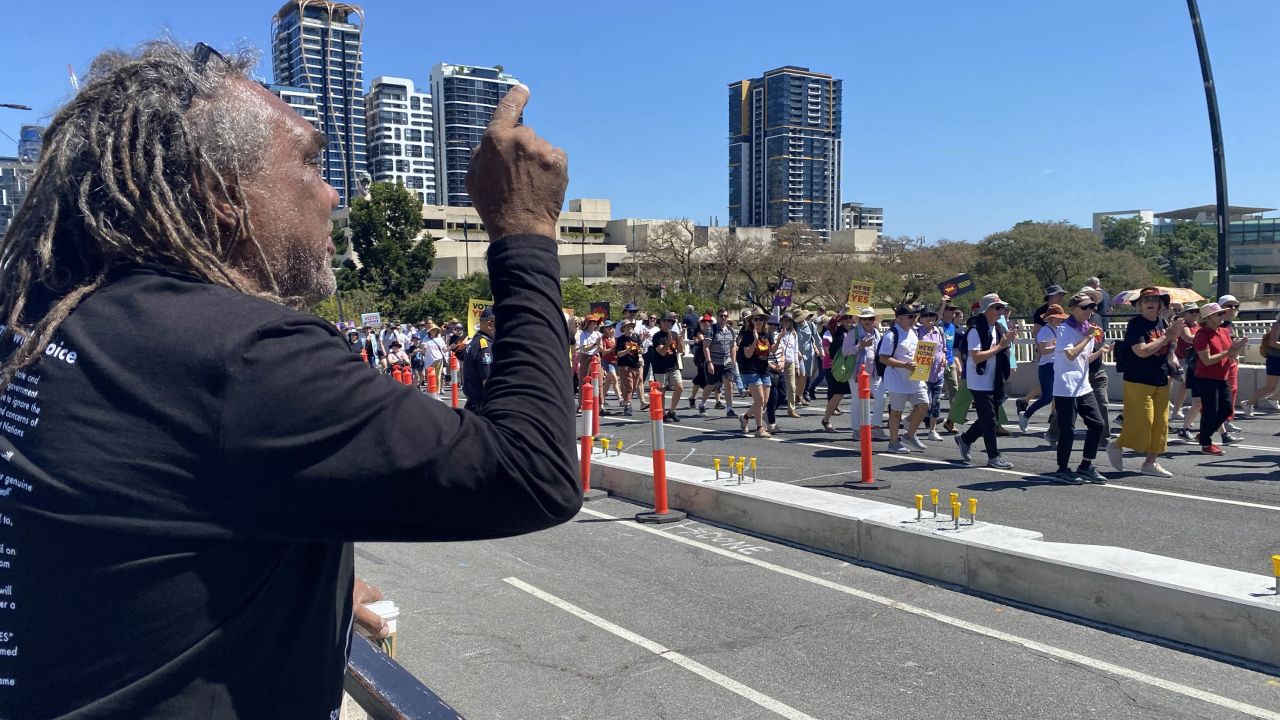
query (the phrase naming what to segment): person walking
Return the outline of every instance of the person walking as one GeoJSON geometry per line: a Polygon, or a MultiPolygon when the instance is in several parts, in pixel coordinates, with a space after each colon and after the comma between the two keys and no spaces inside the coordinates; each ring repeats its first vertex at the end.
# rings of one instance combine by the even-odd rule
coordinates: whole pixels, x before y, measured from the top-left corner
{"type": "Polygon", "coordinates": [[[764,418],[764,408],[771,383],[768,366],[768,355],[771,348],[771,342],[766,327],[767,316],[761,312],[756,312],[750,316],[740,333],[737,345],[737,363],[744,384],[750,394],[752,402],[748,411],[740,416],[741,433],[749,436],[749,423],[753,417],[756,423],[758,437],[770,437],[764,418]]]}
{"type": "Polygon", "coordinates": [[[1089,321],[1097,305],[1089,295],[1077,294],[1069,301],[1071,313],[1069,318],[1059,305],[1051,305],[1044,315],[1044,320],[1058,323],[1053,362],[1054,375],[1051,388],[1058,430],[1056,450],[1058,470],[1049,477],[1056,482],[1064,484],[1078,484],[1082,482],[1105,483],[1106,479],[1093,465],[1105,430],[1104,414],[1098,407],[1090,382],[1089,362],[1103,354],[1099,335],[1089,321]],[[1070,469],[1070,458],[1075,436],[1074,426],[1077,414],[1086,425],[1086,435],[1081,461],[1074,473],[1070,469]]]}
{"type": "Polygon", "coordinates": [[[1200,310],[1200,326],[1193,343],[1196,354],[1195,370],[1202,406],[1198,438],[1203,453],[1211,455],[1223,455],[1223,449],[1213,443],[1213,434],[1227,422],[1231,409],[1231,397],[1228,379],[1230,368],[1228,362],[1247,345],[1247,338],[1233,339],[1229,331],[1223,326],[1225,315],[1224,308],[1217,303],[1207,303],[1200,310]]]}
{"type": "Polygon", "coordinates": [[[786,363],[781,324],[790,318],[779,316],[779,310],[776,306],[766,325],[771,340],[768,358],[768,368],[770,383],[765,410],[765,417],[769,433],[778,433],[776,416],[777,411],[787,398],[787,379],[785,371],[786,363]]]}
{"type": "MultiPolygon", "coordinates": [[[[872,384],[872,394],[877,393],[881,379],[877,376],[875,362],[879,343],[882,336],[877,325],[877,317],[873,308],[860,309],[857,321],[844,336],[840,350],[843,355],[855,358],[850,378],[856,379],[861,377],[861,371],[865,369],[872,384]]],[[[861,428],[869,419],[864,413],[851,407],[850,415],[850,426],[856,441],[861,428]]]]}
{"type": "Polygon", "coordinates": [[[716,399],[715,409],[726,409],[725,417],[737,417],[733,407],[734,389],[734,363],[733,358],[737,334],[733,326],[731,315],[727,309],[721,308],[717,312],[717,321],[709,330],[708,355],[708,378],[711,382],[704,391],[701,403],[704,408],[708,400],[713,394],[718,395],[723,389],[724,401],[716,399]]]}
{"type": "Polygon", "coordinates": [[[796,329],[799,358],[795,369],[795,387],[799,395],[797,403],[802,406],[810,406],[812,398],[810,393],[809,382],[815,372],[814,365],[816,358],[816,349],[819,339],[812,318],[813,314],[797,309],[792,314],[796,329]]]}
{"type": "Polygon", "coordinates": [[[652,354],[653,380],[663,386],[671,389],[671,402],[664,410],[664,419],[668,422],[679,422],[680,419],[676,412],[683,392],[683,381],[678,365],[678,358],[684,351],[684,333],[675,327],[679,319],[675,313],[668,311],[661,318],[659,331],[653,335],[651,350],[652,354]]]}
{"type": "Polygon", "coordinates": [[[1280,399],[1280,345],[1280,312],[1276,317],[1262,341],[1260,349],[1265,359],[1265,367],[1266,379],[1265,384],[1256,391],[1245,404],[1243,410],[1243,417],[1253,417],[1261,402],[1266,399],[1271,402],[1271,409],[1275,410],[1280,408],[1276,401],[1280,399]]]}
{"type": "Polygon", "coordinates": [[[956,442],[964,463],[971,463],[971,446],[979,437],[983,439],[988,460],[987,466],[996,469],[1011,469],[1013,465],[1001,456],[997,443],[997,427],[998,409],[1005,400],[1005,385],[1010,373],[1009,348],[1019,335],[1017,330],[1005,331],[998,322],[1007,305],[995,292],[983,296],[979,303],[978,314],[970,319],[966,333],[966,381],[979,417],[964,433],[956,436],[956,442]]]}
{"type": "Polygon", "coordinates": [[[1193,342],[1195,334],[1198,330],[1199,309],[1195,303],[1186,303],[1176,313],[1184,319],[1184,326],[1175,343],[1175,356],[1185,371],[1180,382],[1175,378],[1171,387],[1172,408],[1171,419],[1178,420],[1185,420],[1186,416],[1184,409],[1185,400],[1194,382],[1194,373],[1190,371],[1194,355],[1193,342]]]}
{"type": "MultiPolygon", "coordinates": [[[[1048,311],[1050,305],[1058,305],[1060,310],[1066,291],[1056,283],[1046,288],[1042,304],[1032,314],[1032,322],[1033,326],[1031,335],[1035,340],[1038,350],[1040,343],[1040,331],[1046,324],[1043,317],[1048,311]]],[[[1037,386],[1031,388],[1025,396],[1015,402],[1017,413],[1021,415],[1025,413],[1030,404],[1038,398],[1045,399],[1039,406],[1052,405],[1052,399],[1048,395],[1052,385],[1047,386],[1041,381],[1037,386]]],[[[1047,358],[1049,367],[1053,365],[1053,354],[1051,349],[1047,358]]],[[[1038,368],[1044,365],[1045,356],[1040,353],[1038,368]]]]}
{"type": "Polygon", "coordinates": [[[592,312],[584,318],[581,328],[577,335],[577,383],[584,384],[591,381],[591,368],[592,360],[600,355],[602,334],[599,329],[600,325],[600,316],[592,312]]]}
{"type": "Polygon", "coordinates": [[[1156,287],[1146,287],[1140,291],[1137,301],[1141,313],[1128,322],[1120,352],[1125,354],[1123,372],[1123,424],[1119,438],[1108,445],[1107,452],[1110,463],[1118,471],[1124,470],[1124,449],[1129,448],[1144,456],[1141,474],[1167,478],[1174,476],[1158,463],[1158,457],[1167,450],[1168,431],[1170,363],[1177,363],[1171,352],[1185,322],[1180,316],[1168,324],[1160,314],[1169,304],[1169,294],[1156,287]]]}
{"type": "Polygon", "coordinates": [[[711,328],[714,317],[708,313],[700,318],[698,327],[694,330],[689,340],[689,346],[695,367],[692,388],[688,401],[690,409],[697,407],[697,416],[706,417],[705,398],[714,386],[708,367],[711,363],[710,358],[711,328]],[[704,399],[699,404],[699,391],[704,399]]]}
{"type": "Polygon", "coordinates": [[[633,394],[640,391],[640,356],[642,352],[640,339],[635,330],[637,324],[635,320],[624,320],[622,324],[622,334],[618,337],[616,347],[617,360],[620,376],[621,394],[619,401],[623,416],[631,416],[633,412],[631,401],[633,394]]]}
{"type": "Polygon", "coordinates": [[[1040,409],[1054,403],[1053,389],[1055,382],[1056,348],[1059,329],[1063,321],[1069,317],[1060,304],[1047,304],[1040,317],[1035,337],[1038,356],[1038,380],[1040,388],[1039,397],[1018,414],[1018,425],[1020,430],[1025,433],[1032,417],[1040,409]]]}
{"type": "Polygon", "coordinates": [[[616,329],[615,322],[606,319],[601,325],[600,351],[602,376],[600,406],[602,415],[608,414],[606,399],[611,390],[616,400],[621,400],[621,392],[619,384],[616,329]]]}
{"type": "MultiPolygon", "coordinates": [[[[1232,422],[1235,416],[1235,408],[1237,407],[1238,387],[1239,359],[1233,355],[1228,357],[1223,361],[1227,363],[1227,380],[1230,390],[1231,400],[1229,408],[1228,418],[1223,426],[1231,442],[1237,442],[1239,438],[1229,433],[1239,433],[1243,429],[1232,422]]],[[[1218,304],[1223,308],[1223,320],[1221,326],[1227,329],[1230,334],[1235,335],[1234,321],[1238,313],[1240,304],[1235,296],[1229,294],[1219,297],[1218,304]]]]}
{"type": "MultiPolygon", "coordinates": [[[[845,338],[853,326],[854,318],[846,312],[831,320],[824,338],[827,348],[825,365],[828,393],[827,402],[821,424],[822,430],[833,433],[837,432],[831,424],[830,419],[838,410],[843,397],[851,393],[849,380],[839,381],[829,372],[836,352],[843,352],[845,338]]],[[[875,313],[872,308],[864,308],[859,315],[868,314],[874,327],[875,313]]]]}
{"type": "Polygon", "coordinates": [[[929,400],[929,404],[925,419],[929,440],[941,442],[942,438],[937,429],[941,412],[940,407],[945,388],[945,374],[950,365],[949,353],[947,348],[948,340],[943,330],[937,323],[939,316],[938,312],[931,308],[926,308],[921,311],[918,333],[921,342],[931,342],[936,344],[932,363],[926,385],[929,400]]]}
{"type": "Polygon", "coordinates": [[[888,452],[905,454],[910,453],[912,448],[923,452],[927,448],[915,435],[928,409],[929,401],[925,382],[911,379],[916,367],[914,359],[919,339],[915,326],[921,309],[913,305],[905,305],[897,308],[895,315],[895,323],[880,339],[877,351],[879,363],[884,367],[881,383],[881,393],[887,396],[889,409],[889,439],[888,452]],[[905,437],[900,440],[900,426],[904,410],[909,412],[905,437]]]}
{"type": "Polygon", "coordinates": [[[793,317],[788,314],[783,314],[779,318],[780,322],[778,339],[779,351],[783,359],[782,378],[782,386],[785,393],[785,401],[788,407],[787,416],[793,418],[800,418],[796,408],[801,396],[796,391],[797,366],[799,361],[799,342],[793,317]]]}

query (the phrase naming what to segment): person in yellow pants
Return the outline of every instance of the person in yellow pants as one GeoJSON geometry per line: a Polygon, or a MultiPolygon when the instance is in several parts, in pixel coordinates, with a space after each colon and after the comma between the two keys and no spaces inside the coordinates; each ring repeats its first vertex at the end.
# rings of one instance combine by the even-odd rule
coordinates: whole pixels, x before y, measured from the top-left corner
{"type": "Polygon", "coordinates": [[[1141,289],[1137,301],[1141,314],[1129,321],[1124,339],[1123,382],[1124,421],[1120,437],[1107,448],[1108,459],[1117,470],[1124,470],[1124,447],[1145,456],[1140,473],[1155,477],[1172,477],[1172,473],[1162,467],[1156,460],[1167,448],[1170,388],[1169,381],[1171,367],[1177,368],[1177,360],[1171,351],[1180,335],[1184,320],[1178,316],[1170,324],[1164,316],[1171,297],[1155,286],[1141,289]]]}

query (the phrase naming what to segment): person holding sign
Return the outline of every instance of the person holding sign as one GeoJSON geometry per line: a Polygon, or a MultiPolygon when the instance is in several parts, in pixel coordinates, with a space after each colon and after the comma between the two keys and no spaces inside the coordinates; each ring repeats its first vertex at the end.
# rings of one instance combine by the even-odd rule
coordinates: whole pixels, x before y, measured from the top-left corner
{"type": "Polygon", "coordinates": [[[947,339],[943,330],[938,324],[938,311],[926,307],[921,313],[919,326],[917,330],[920,340],[915,359],[917,366],[916,375],[925,381],[929,399],[929,405],[926,418],[930,441],[942,442],[942,437],[937,431],[937,426],[940,415],[940,403],[944,390],[945,374],[949,366],[947,339]],[[920,370],[921,366],[927,366],[927,371],[922,374],[920,370]]]}
{"type": "MultiPolygon", "coordinates": [[[[917,368],[916,354],[919,338],[915,326],[921,310],[915,305],[903,305],[895,311],[895,324],[881,338],[877,352],[880,364],[884,366],[881,389],[887,396],[889,408],[889,452],[905,454],[911,451],[907,446],[923,451],[927,448],[915,435],[927,411],[929,402],[926,384],[923,380],[914,379],[917,368]],[[910,412],[905,439],[899,440],[902,411],[909,408],[910,412]]],[[[923,369],[927,378],[930,365],[923,365],[923,369]]]]}

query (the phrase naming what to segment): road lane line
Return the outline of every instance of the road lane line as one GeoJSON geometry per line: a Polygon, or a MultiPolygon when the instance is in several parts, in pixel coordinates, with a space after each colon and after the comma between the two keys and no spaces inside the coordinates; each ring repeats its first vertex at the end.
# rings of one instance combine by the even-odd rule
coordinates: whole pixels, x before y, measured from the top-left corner
{"type": "MultiPolygon", "coordinates": [[[[1225,697],[1140,672],[1135,670],[984,626],[855,588],[756,558],[742,555],[659,529],[637,524],[630,527],[664,538],[858,598],[994,639],[1023,647],[1034,652],[1165,690],[1264,720],[1280,720],[1280,714],[1225,697]]],[[[622,519],[605,513],[584,508],[581,512],[601,518],[622,519]]]]}
{"type": "Polygon", "coordinates": [[[506,577],[504,582],[642,648],[730,691],[774,713],[790,720],[816,720],[815,718],[745,685],[660,644],[606,620],[564,600],[513,577],[506,577]]]}
{"type": "MultiPolygon", "coordinates": [[[[1184,499],[1280,512],[1280,506],[1151,489],[1108,482],[1100,485],[1089,485],[1092,487],[1134,491],[1184,499]]],[[[977,465],[959,465],[954,461],[928,457],[920,453],[905,455],[880,453],[874,453],[874,457],[899,459],[905,462],[921,462],[929,464],[946,465],[961,470],[972,470],[1007,475],[1024,479],[1046,478],[1043,474],[993,468],[977,465]]],[[[773,437],[772,441],[815,448],[850,452],[853,457],[854,448],[773,437]]],[[[668,424],[667,427],[675,427],[698,432],[717,432],[716,430],[668,424]]],[[[1244,449],[1280,450],[1258,446],[1232,445],[1244,449]]],[[[786,484],[794,484],[805,480],[777,481],[786,484]]],[[[886,465],[880,469],[893,470],[894,465],[886,465]]],[[[632,419],[626,422],[640,422],[632,419]]]]}

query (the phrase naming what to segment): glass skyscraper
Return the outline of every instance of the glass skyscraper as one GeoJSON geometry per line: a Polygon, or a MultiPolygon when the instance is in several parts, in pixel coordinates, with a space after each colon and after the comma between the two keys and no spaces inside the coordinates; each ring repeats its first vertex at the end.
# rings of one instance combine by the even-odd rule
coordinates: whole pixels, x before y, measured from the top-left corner
{"type": "Polygon", "coordinates": [[[272,53],[274,84],[314,92],[319,128],[329,137],[323,159],[325,178],[338,192],[344,206],[348,204],[350,195],[367,182],[365,112],[363,88],[362,47],[363,10],[359,6],[316,0],[291,0],[280,8],[272,22],[272,53]]]}
{"type": "Polygon", "coordinates": [[[412,79],[379,75],[374,79],[366,99],[369,140],[368,153],[369,166],[373,181],[398,183],[404,186],[426,205],[439,205],[435,165],[435,138],[431,94],[417,91],[412,79]]]}
{"type": "Polygon", "coordinates": [[[786,66],[765,72],[762,77],[729,84],[729,214],[731,226],[776,226],[803,222],[829,240],[830,232],[839,228],[841,156],[841,80],[802,67],[786,66]]]}
{"type": "Polygon", "coordinates": [[[498,102],[518,80],[500,67],[482,67],[439,63],[431,69],[430,82],[434,108],[436,169],[440,180],[440,198],[443,204],[451,206],[470,206],[471,202],[464,186],[472,149],[478,145],[498,102]]]}

